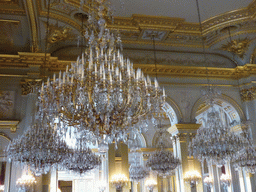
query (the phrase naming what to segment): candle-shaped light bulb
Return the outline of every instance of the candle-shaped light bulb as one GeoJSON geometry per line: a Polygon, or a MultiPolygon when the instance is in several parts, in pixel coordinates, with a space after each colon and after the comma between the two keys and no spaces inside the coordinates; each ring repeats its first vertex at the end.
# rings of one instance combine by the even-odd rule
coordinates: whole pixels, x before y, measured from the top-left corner
{"type": "Polygon", "coordinates": [[[106,52],[105,54],[105,62],[107,62],[108,61],[106,52]]]}
{"type": "Polygon", "coordinates": [[[102,65],[100,65],[100,78],[102,75],[102,65]]]}
{"type": "Polygon", "coordinates": [[[54,84],[56,80],[56,74],[54,72],[53,79],[54,84]]]}
{"type": "Polygon", "coordinates": [[[82,53],[82,65],[84,65],[84,53],[82,53]]]}
{"type": "Polygon", "coordinates": [[[48,76],[47,81],[47,88],[50,84],[50,78],[48,76]]]}
{"type": "Polygon", "coordinates": [[[103,47],[101,47],[101,57],[103,57],[103,47]]]}
{"type": "Polygon", "coordinates": [[[84,76],[84,65],[82,65],[81,70],[81,77],[83,80],[84,76]]]}
{"type": "Polygon", "coordinates": [[[149,76],[147,76],[147,81],[149,86],[151,86],[151,80],[149,76]]]}
{"type": "Polygon", "coordinates": [[[156,77],[155,80],[155,88],[158,88],[158,83],[156,77]]]}
{"type": "Polygon", "coordinates": [[[127,67],[127,72],[129,78],[131,74],[130,73],[130,67],[127,67]]]}
{"type": "Polygon", "coordinates": [[[63,72],[63,85],[65,82],[66,74],[67,73],[63,72]]]}
{"type": "Polygon", "coordinates": [[[97,75],[97,65],[95,63],[94,67],[95,71],[95,75],[97,75]]]}
{"type": "Polygon", "coordinates": [[[76,64],[78,67],[79,63],[80,57],[78,55],[76,64]]]}
{"type": "Polygon", "coordinates": [[[118,51],[117,56],[119,60],[120,57],[120,50],[118,48],[118,51]]]}
{"type": "Polygon", "coordinates": [[[120,68],[116,67],[116,76],[119,76],[119,69],[120,68]]]}
{"type": "Polygon", "coordinates": [[[163,97],[167,96],[165,94],[165,89],[163,87],[163,97]]]}
{"type": "Polygon", "coordinates": [[[105,80],[106,79],[105,74],[105,70],[103,66],[103,79],[105,80]]]}
{"type": "Polygon", "coordinates": [[[121,83],[122,80],[122,76],[121,71],[119,77],[121,83]]]}
{"type": "Polygon", "coordinates": [[[90,46],[90,55],[89,66],[89,70],[91,70],[93,66],[93,61],[92,52],[92,48],[90,46]]]}
{"type": "Polygon", "coordinates": [[[145,86],[147,89],[147,81],[145,77],[144,82],[145,82],[145,86]]]}
{"type": "Polygon", "coordinates": [[[68,73],[68,70],[69,66],[67,64],[66,69],[66,73],[68,73]]]}
{"type": "Polygon", "coordinates": [[[116,54],[114,52],[113,57],[113,61],[117,60],[116,59],[116,54]]]}
{"type": "Polygon", "coordinates": [[[61,84],[61,78],[62,80],[61,75],[61,70],[59,73],[59,87],[61,84]]]}
{"type": "Polygon", "coordinates": [[[71,80],[71,85],[73,82],[74,77],[72,73],[71,80]]]}
{"type": "Polygon", "coordinates": [[[42,82],[41,92],[43,92],[44,88],[44,82],[42,82]]]}
{"type": "Polygon", "coordinates": [[[112,84],[112,74],[110,73],[109,72],[110,84],[112,84]]]}

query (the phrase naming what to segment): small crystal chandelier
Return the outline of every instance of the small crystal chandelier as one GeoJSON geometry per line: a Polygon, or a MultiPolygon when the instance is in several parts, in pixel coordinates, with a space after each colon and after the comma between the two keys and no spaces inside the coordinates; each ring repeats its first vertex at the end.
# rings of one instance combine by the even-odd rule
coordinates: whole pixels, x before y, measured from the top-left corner
{"type": "Polygon", "coordinates": [[[227,189],[230,185],[231,183],[231,179],[229,175],[227,174],[222,174],[220,178],[220,182],[223,187],[227,190],[227,189]]]}
{"type": "Polygon", "coordinates": [[[129,176],[132,181],[138,182],[143,179],[147,177],[149,174],[149,172],[144,166],[136,164],[132,164],[131,166],[130,164],[129,172],[129,176]]]}
{"type": "Polygon", "coordinates": [[[213,179],[210,177],[205,177],[204,182],[205,186],[206,186],[208,191],[212,188],[213,184],[213,179]]]}
{"type": "Polygon", "coordinates": [[[197,135],[192,139],[192,143],[190,143],[190,148],[194,157],[195,157],[202,162],[206,159],[207,161],[211,161],[217,165],[217,166],[221,166],[225,164],[231,160],[235,155],[241,149],[248,144],[247,140],[231,131],[229,127],[224,126],[220,118],[219,111],[218,113],[212,105],[211,110],[207,115],[207,122],[205,127],[201,126],[197,131],[197,135]]]}
{"type": "Polygon", "coordinates": [[[4,192],[4,185],[0,185],[0,192],[4,192]]]}
{"type": "Polygon", "coordinates": [[[101,140],[103,139],[108,142],[117,141],[127,141],[127,131],[132,128],[141,130],[141,127],[146,127],[153,114],[157,114],[160,110],[165,100],[165,95],[164,91],[162,92],[156,79],[153,86],[150,77],[145,78],[141,69],[134,70],[133,65],[129,59],[123,58],[121,40],[118,35],[117,37],[106,28],[105,11],[106,6],[104,4],[105,0],[101,0],[96,2],[95,11],[90,13],[87,23],[88,28],[83,36],[88,42],[88,47],[84,52],[81,57],[78,57],[77,62],[71,64],[71,67],[67,66],[66,72],[60,72],[58,79],[54,74],[52,82],[49,78],[47,83],[42,86],[38,103],[41,110],[47,111],[49,118],[58,118],[67,126],[76,126],[78,130],[93,133],[95,137],[101,140]]]}
{"type": "Polygon", "coordinates": [[[25,174],[27,175],[24,175],[16,181],[16,187],[20,189],[25,190],[25,191],[31,189],[36,182],[35,177],[34,177],[31,175],[25,174]]]}
{"type": "Polygon", "coordinates": [[[38,112],[36,116],[35,122],[32,127],[27,130],[22,136],[12,141],[12,143],[8,146],[7,151],[7,156],[9,159],[22,164],[26,166],[27,164],[30,168],[30,170],[35,176],[39,176],[48,172],[52,166],[56,166],[65,158],[68,151],[68,148],[65,142],[58,132],[54,128],[55,124],[48,120],[47,116],[42,113],[38,112]]]}
{"type": "Polygon", "coordinates": [[[189,184],[191,188],[193,188],[198,184],[201,179],[201,176],[199,172],[195,171],[189,171],[185,173],[184,179],[185,183],[189,184]]]}
{"type": "Polygon", "coordinates": [[[113,175],[111,180],[110,181],[111,184],[115,186],[117,190],[122,190],[123,187],[128,184],[128,180],[129,181],[127,177],[123,174],[117,174],[113,175]]]}
{"type": "Polygon", "coordinates": [[[86,146],[86,142],[81,139],[79,139],[79,140],[75,148],[76,149],[70,149],[67,154],[67,157],[62,160],[61,165],[62,165],[64,169],[70,170],[75,172],[81,174],[85,173],[99,166],[101,162],[100,157],[94,154],[89,147],[86,146]]]}
{"type": "Polygon", "coordinates": [[[155,171],[161,176],[165,176],[173,173],[172,171],[176,169],[180,164],[180,160],[179,159],[174,157],[172,152],[163,148],[160,148],[153,152],[149,158],[146,164],[146,166],[151,168],[151,170],[155,171]]]}
{"type": "Polygon", "coordinates": [[[157,145],[158,149],[152,153],[147,161],[146,166],[150,168],[153,171],[158,172],[156,173],[160,176],[166,176],[172,174],[173,174],[173,172],[181,163],[181,162],[178,158],[174,157],[173,152],[166,149],[165,150],[165,145],[163,139],[164,131],[161,125],[162,116],[158,120],[158,125],[157,127],[160,134],[159,136],[159,140],[157,145]]]}
{"type": "Polygon", "coordinates": [[[145,184],[146,188],[150,191],[148,192],[153,192],[153,189],[157,186],[157,182],[156,181],[152,179],[147,179],[149,180],[146,180],[145,184]]]}
{"type": "Polygon", "coordinates": [[[233,166],[237,169],[241,168],[245,168],[246,171],[252,174],[255,174],[256,172],[256,152],[255,147],[251,144],[241,150],[237,153],[232,161],[233,162],[233,166]]]}
{"type": "Polygon", "coordinates": [[[131,154],[133,157],[133,161],[130,166],[129,171],[129,177],[131,181],[139,182],[141,180],[147,177],[148,175],[149,177],[149,170],[143,166],[141,164],[140,166],[139,160],[140,152],[135,152],[134,150],[131,154]]]}

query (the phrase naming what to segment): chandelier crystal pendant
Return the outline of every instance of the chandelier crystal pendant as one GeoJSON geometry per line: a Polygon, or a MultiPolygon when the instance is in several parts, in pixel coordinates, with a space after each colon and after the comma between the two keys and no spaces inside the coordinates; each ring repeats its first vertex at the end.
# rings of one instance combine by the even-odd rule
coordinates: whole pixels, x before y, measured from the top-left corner
{"type": "Polygon", "coordinates": [[[39,176],[46,173],[54,166],[56,167],[66,156],[67,152],[69,151],[65,141],[58,131],[53,127],[57,127],[53,122],[49,121],[48,117],[44,114],[39,112],[36,115],[35,123],[20,137],[16,139],[11,142],[7,149],[7,157],[12,161],[20,163],[25,166],[29,166],[31,171],[35,176],[39,176]]]}
{"type": "Polygon", "coordinates": [[[152,114],[157,114],[163,105],[165,98],[165,94],[159,87],[157,80],[153,84],[148,76],[146,79],[141,69],[134,70],[133,65],[130,60],[125,58],[122,53],[121,39],[118,35],[117,37],[106,28],[106,21],[104,18],[104,1],[97,1],[96,16],[89,15],[88,24],[88,28],[85,30],[84,37],[88,42],[87,47],[81,57],[78,57],[77,62],[71,64],[71,66],[67,66],[66,72],[60,72],[58,78],[54,75],[53,80],[48,82],[42,86],[41,93],[39,100],[39,105],[41,109],[47,111],[50,118],[58,118],[67,126],[76,126],[83,134],[93,133],[98,139],[104,139],[108,142],[117,141],[127,141],[127,130],[132,128],[140,130],[143,127],[147,127],[148,122],[151,118],[152,114]]]}
{"type": "Polygon", "coordinates": [[[247,140],[231,131],[229,127],[223,125],[219,112],[215,110],[216,109],[211,105],[211,111],[207,115],[207,121],[205,127],[201,126],[198,130],[196,136],[192,140],[189,146],[193,156],[197,158],[198,160],[202,162],[205,160],[208,162],[212,162],[219,167],[229,162],[235,155],[241,149],[248,144],[247,140]]]}

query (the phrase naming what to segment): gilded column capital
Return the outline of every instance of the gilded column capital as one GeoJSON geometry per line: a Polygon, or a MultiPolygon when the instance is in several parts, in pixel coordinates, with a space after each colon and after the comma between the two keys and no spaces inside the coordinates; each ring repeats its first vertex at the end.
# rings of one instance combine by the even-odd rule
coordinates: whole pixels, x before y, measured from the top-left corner
{"type": "Polygon", "coordinates": [[[20,122],[18,121],[4,120],[2,121],[0,121],[0,129],[10,129],[11,132],[16,132],[18,123],[20,122]]]}
{"type": "Polygon", "coordinates": [[[201,124],[189,123],[187,124],[176,124],[170,127],[167,131],[173,135],[173,136],[178,134],[181,133],[187,133],[185,134],[192,133],[196,133],[197,129],[201,126],[201,124]]]}
{"type": "Polygon", "coordinates": [[[254,87],[252,87],[248,89],[242,89],[240,92],[241,98],[243,102],[247,101],[251,101],[255,99],[256,99],[256,88],[254,87]]]}

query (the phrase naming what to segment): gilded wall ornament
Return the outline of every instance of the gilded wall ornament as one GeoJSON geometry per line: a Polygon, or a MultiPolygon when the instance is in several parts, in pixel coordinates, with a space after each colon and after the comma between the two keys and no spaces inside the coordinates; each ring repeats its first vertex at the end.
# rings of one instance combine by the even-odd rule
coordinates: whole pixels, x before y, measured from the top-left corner
{"type": "Polygon", "coordinates": [[[41,84],[41,79],[37,79],[39,80],[26,80],[25,82],[21,82],[22,95],[27,95],[31,93],[36,93],[38,91],[41,84]]]}
{"type": "MultiPolygon", "coordinates": [[[[58,26],[57,22],[55,25],[49,25],[49,33],[48,42],[52,44],[53,44],[63,41],[75,39],[75,34],[73,34],[73,29],[69,27],[65,26],[58,26]]],[[[45,24],[46,26],[46,23],[45,24]]]]}
{"type": "Polygon", "coordinates": [[[224,45],[222,45],[221,49],[235,54],[241,58],[243,59],[246,52],[247,51],[250,44],[252,40],[246,37],[247,38],[241,39],[236,39],[231,41],[224,45]]]}
{"type": "Polygon", "coordinates": [[[250,101],[256,99],[256,88],[254,87],[252,87],[248,89],[242,89],[240,92],[241,98],[243,102],[248,101],[250,101]]]}
{"type": "Polygon", "coordinates": [[[0,91],[0,119],[8,119],[12,117],[14,105],[14,93],[11,91],[0,91]]]}

